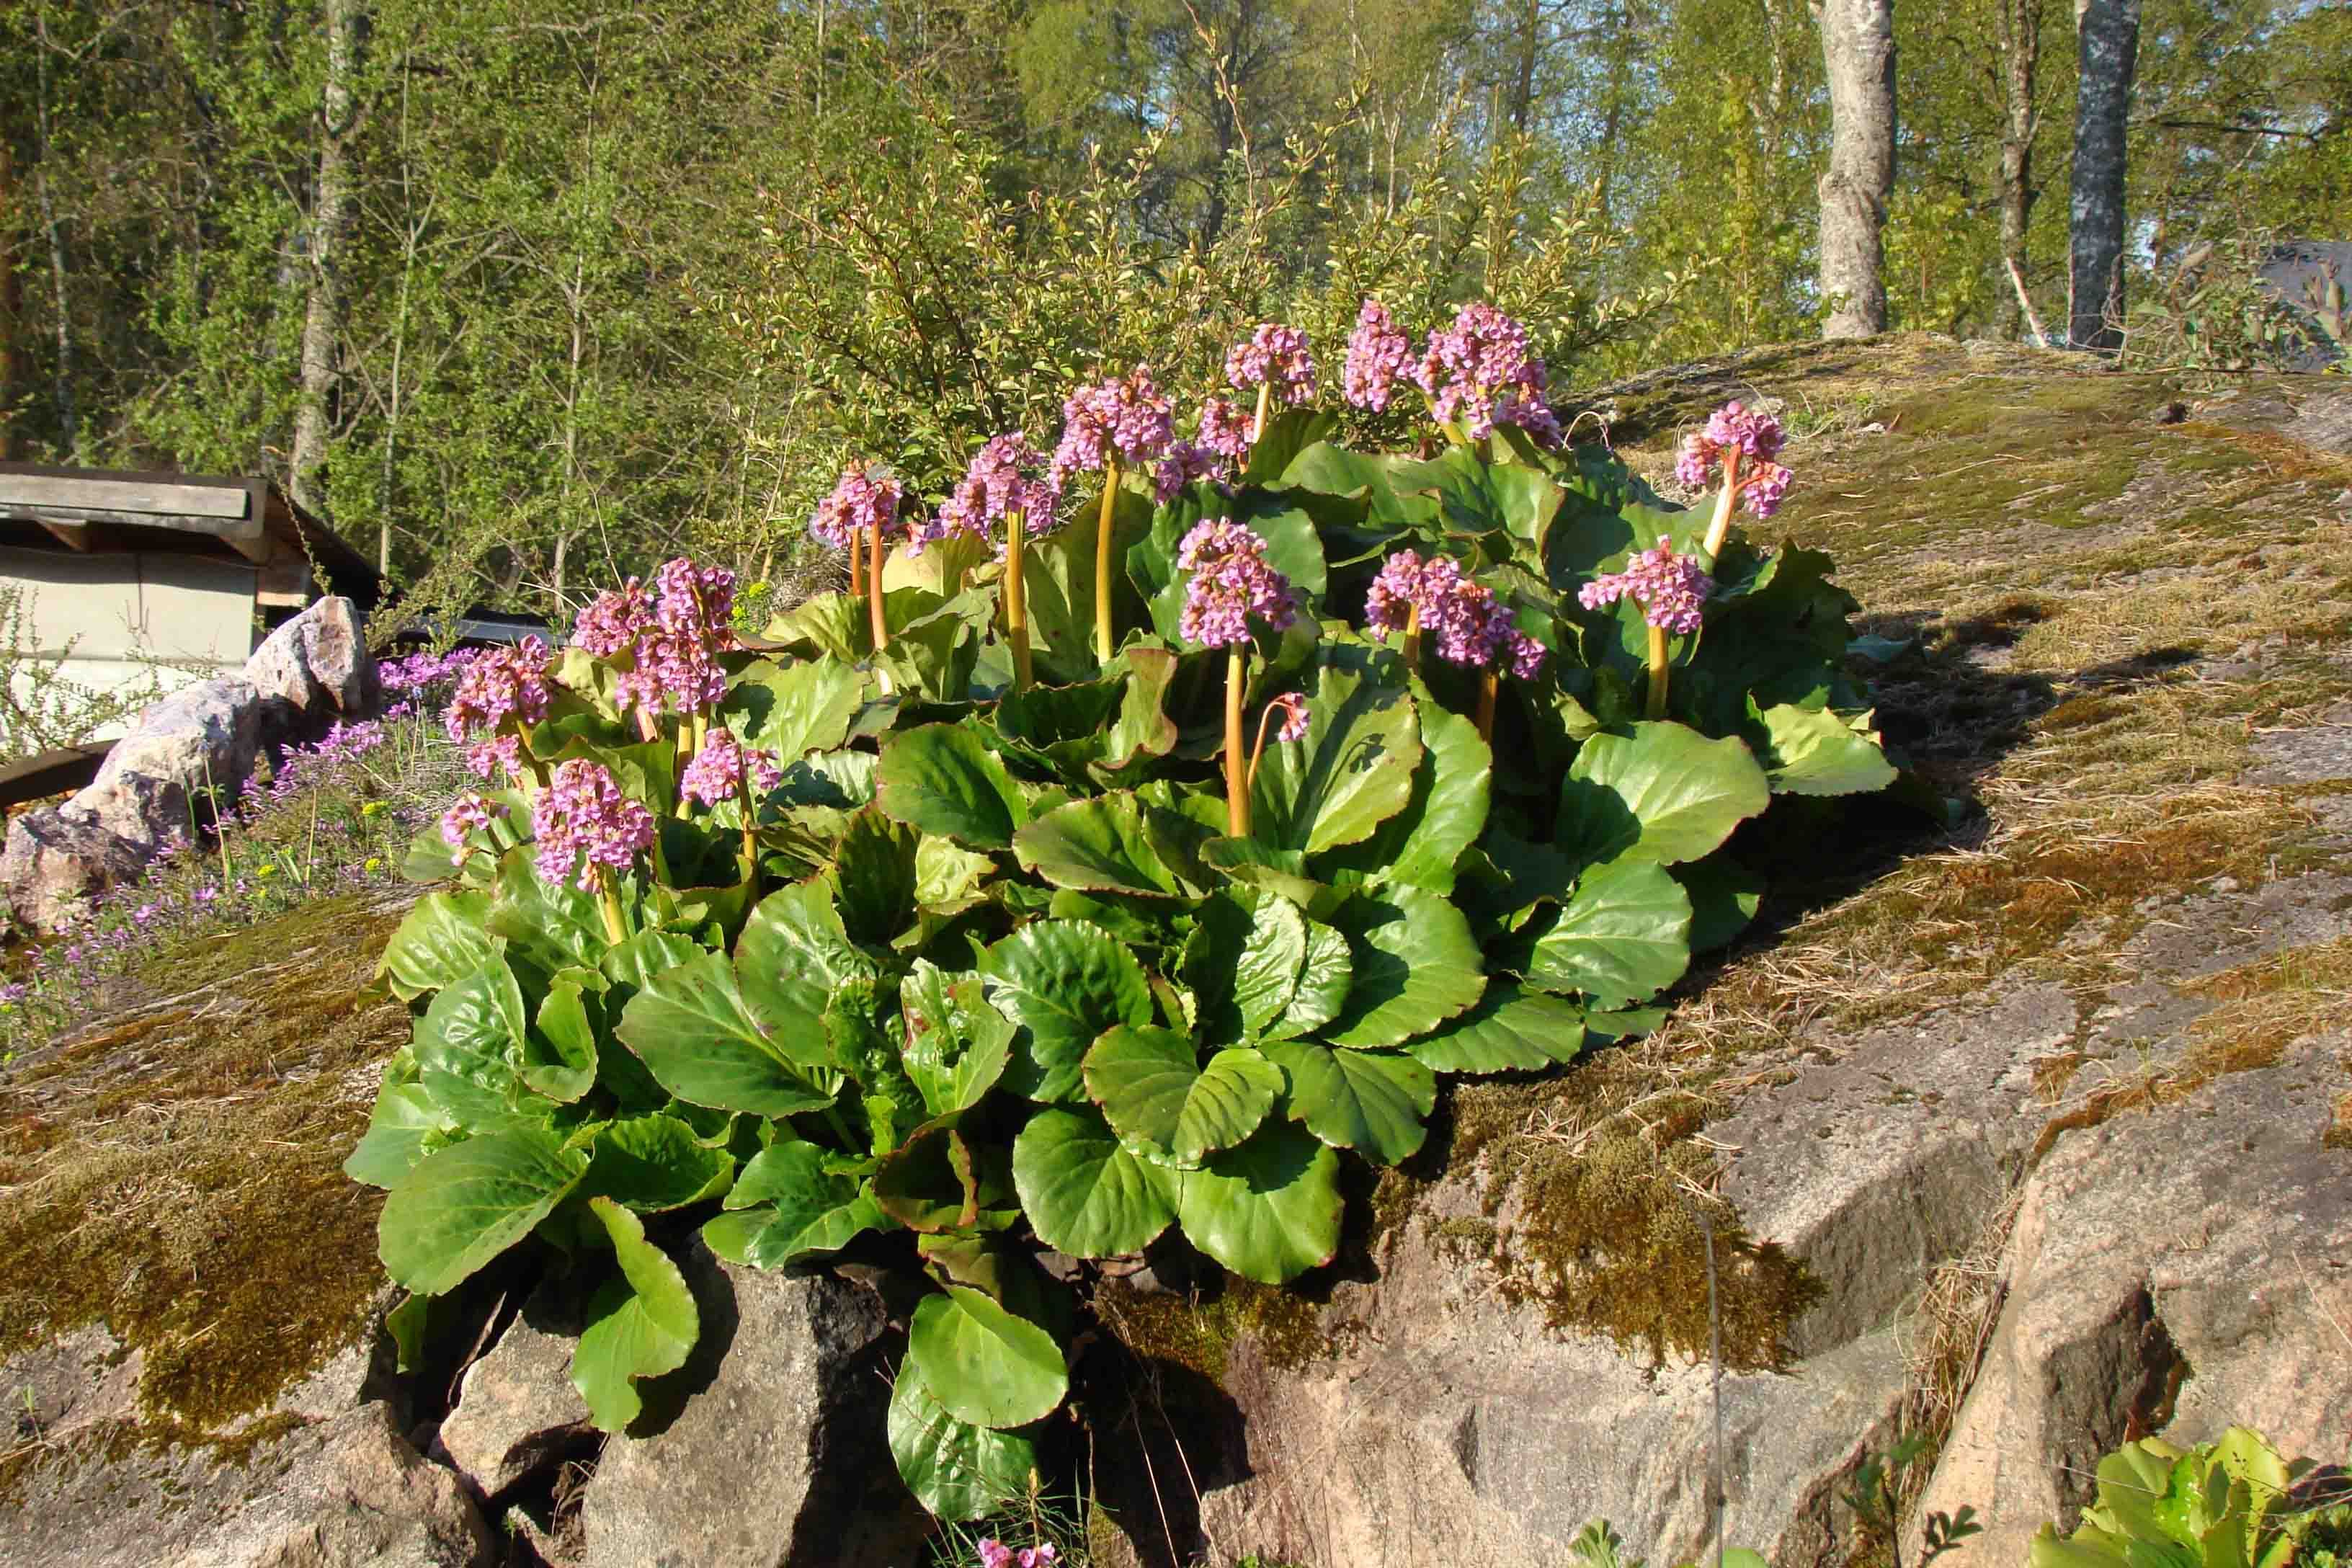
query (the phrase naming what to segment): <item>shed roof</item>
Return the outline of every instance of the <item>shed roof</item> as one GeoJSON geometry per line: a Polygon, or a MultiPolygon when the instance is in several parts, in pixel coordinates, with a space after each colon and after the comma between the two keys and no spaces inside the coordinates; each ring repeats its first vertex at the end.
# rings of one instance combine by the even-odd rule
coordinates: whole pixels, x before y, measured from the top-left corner
{"type": "Polygon", "coordinates": [[[157,549],[165,542],[157,531],[180,536],[170,546],[202,553],[233,554],[263,567],[296,561],[314,562],[326,587],[369,607],[380,597],[381,579],[372,562],[289,498],[269,478],[188,475],[171,471],[114,470],[0,463],[0,527],[11,523],[59,549],[90,552],[157,549]]]}

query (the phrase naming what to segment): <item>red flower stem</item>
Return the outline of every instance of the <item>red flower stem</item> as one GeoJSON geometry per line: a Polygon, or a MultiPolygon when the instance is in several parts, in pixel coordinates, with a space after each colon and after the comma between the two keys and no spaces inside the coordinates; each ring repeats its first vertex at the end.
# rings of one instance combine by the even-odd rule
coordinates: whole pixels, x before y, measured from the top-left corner
{"type": "Polygon", "coordinates": [[[1476,715],[1476,725],[1481,740],[1491,743],[1497,703],[1499,678],[1496,670],[1488,669],[1481,672],[1476,715]]]}
{"type": "Polygon", "coordinates": [[[1104,487],[1099,510],[1095,584],[1096,601],[1096,649],[1099,663],[1108,664],[1114,652],[1111,594],[1114,510],[1119,477],[1117,455],[1106,453],[1104,487]]]}
{"type": "Polygon", "coordinates": [[[879,520],[869,525],[870,561],[867,580],[870,627],[873,650],[877,656],[887,648],[888,642],[883,599],[883,566],[886,551],[879,520]]]}
{"type": "Polygon", "coordinates": [[[1251,832],[1249,792],[1251,767],[1244,752],[1244,702],[1245,691],[1247,644],[1235,644],[1229,651],[1226,700],[1225,772],[1228,795],[1228,826],[1230,837],[1247,837],[1251,832]]]}
{"type": "Polygon", "coordinates": [[[854,597],[862,595],[864,591],[862,565],[862,537],[853,529],[848,531],[849,575],[848,593],[854,597]]]}
{"type": "Polygon", "coordinates": [[[1669,678],[1669,657],[1666,635],[1664,629],[1654,625],[1648,628],[1649,649],[1647,698],[1645,717],[1654,721],[1664,719],[1666,712],[1669,678]]]}
{"type": "Polygon", "coordinates": [[[1724,452],[1724,480],[1703,545],[1710,567],[1720,552],[1727,538],[1739,487],[1738,471],[1741,454],[1738,447],[1724,452]]]}
{"type": "Polygon", "coordinates": [[[1246,789],[1254,791],[1255,778],[1265,750],[1271,723],[1277,710],[1277,705],[1270,701],[1261,711],[1255,742],[1251,751],[1244,783],[1246,789]]]}
{"type": "Polygon", "coordinates": [[[594,870],[599,905],[609,941],[618,946],[628,939],[625,925],[611,871],[603,866],[594,870]]]}
{"type": "Polygon", "coordinates": [[[1025,690],[1034,681],[1033,659],[1030,647],[1024,578],[1025,520],[1018,510],[1007,513],[1006,560],[1004,581],[1004,609],[1007,635],[1014,666],[1014,690],[1025,690]]]}

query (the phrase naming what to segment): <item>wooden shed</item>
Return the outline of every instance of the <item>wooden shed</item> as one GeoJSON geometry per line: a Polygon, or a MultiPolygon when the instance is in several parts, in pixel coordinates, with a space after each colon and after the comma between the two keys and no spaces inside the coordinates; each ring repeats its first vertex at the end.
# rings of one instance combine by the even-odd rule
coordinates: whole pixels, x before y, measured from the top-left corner
{"type": "Polygon", "coordinates": [[[0,462],[0,583],[21,593],[18,654],[63,658],[62,678],[96,692],[125,690],[158,679],[166,689],[239,668],[267,631],[325,593],[344,595],[364,613],[375,604],[382,586],[373,564],[291,500],[270,479],[54,468],[0,462]]]}

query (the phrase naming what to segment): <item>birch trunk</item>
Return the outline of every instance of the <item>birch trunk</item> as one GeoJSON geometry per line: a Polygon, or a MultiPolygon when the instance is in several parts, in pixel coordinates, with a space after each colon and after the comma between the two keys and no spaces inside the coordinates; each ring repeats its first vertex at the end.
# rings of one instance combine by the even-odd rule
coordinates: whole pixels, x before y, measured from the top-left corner
{"type": "Polygon", "coordinates": [[[1828,166],[1817,185],[1821,208],[1820,288],[1829,310],[1822,331],[1830,339],[1871,336],[1887,328],[1881,239],[1894,177],[1895,109],[1892,0],[1815,0],[1832,109],[1832,145],[1828,166]]]}
{"type": "Polygon", "coordinates": [[[2121,347],[2124,308],[2125,190],[2126,165],[2126,116],[2135,72],[2140,18],[2140,0],[2076,0],[2079,72],[2070,216],[2071,243],[2069,340],[2075,347],[2112,349],[2121,347]]]}
{"type": "MultiPolygon", "coordinates": [[[[2003,97],[2003,130],[2000,154],[2000,239],[2005,268],[2020,280],[2029,279],[2028,236],[2031,210],[2037,195],[2032,182],[2032,148],[2040,120],[2034,91],[2043,11],[2042,0],[2000,0],[1998,17],[2003,97]]],[[[2021,330],[2022,303],[2003,312],[2014,329],[2021,330]]]]}
{"type": "Polygon", "coordinates": [[[299,395],[289,465],[289,493],[297,503],[323,520],[329,515],[326,466],[333,404],[340,382],[340,353],[345,316],[341,272],[352,193],[351,143],[355,127],[354,76],[363,0],[326,0],[324,17],[327,55],[312,217],[308,237],[308,299],[301,342],[299,395]]]}

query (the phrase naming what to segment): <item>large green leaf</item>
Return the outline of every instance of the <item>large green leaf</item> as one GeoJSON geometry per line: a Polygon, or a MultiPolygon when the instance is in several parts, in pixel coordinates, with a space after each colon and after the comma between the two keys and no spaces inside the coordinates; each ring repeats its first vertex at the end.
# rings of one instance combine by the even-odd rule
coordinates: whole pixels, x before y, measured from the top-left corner
{"type": "Polygon", "coordinates": [[[1585,1035],[1584,1011],[1576,1004],[1506,981],[1492,980],[1475,1007],[1407,1047],[1413,1058],[1436,1071],[1472,1074],[1537,1070],[1569,1062],[1582,1049],[1585,1035]]]}
{"type": "Polygon", "coordinates": [[[1755,718],[1769,737],[1762,761],[1773,792],[1824,797],[1881,790],[1894,783],[1898,773],[1887,760],[1865,714],[1859,721],[1860,728],[1828,709],[1814,710],[1785,703],[1756,711],[1755,718]]]}
{"type": "Polygon", "coordinates": [[[1140,1252],[1175,1216],[1168,1176],[1123,1148],[1117,1135],[1094,1110],[1050,1108],[1035,1113],[1015,1139],[1013,1152],[1013,1180],[1024,1211],[1038,1239],[1060,1251],[1078,1258],[1106,1258],[1140,1252]]]}
{"type": "Polygon", "coordinates": [[[919,1503],[935,1517],[951,1521],[974,1521],[1000,1513],[1026,1493],[1037,1462],[1034,1447],[1028,1437],[957,1419],[940,1400],[919,1361],[909,1356],[901,1366],[887,1410],[887,1439],[898,1473],[919,1503]]]}
{"type": "Polygon", "coordinates": [[[1198,910],[1199,925],[1185,949],[1185,976],[1200,1002],[1202,1032],[1213,1044],[1255,1040],[1290,1007],[1296,996],[1307,947],[1307,921],[1295,905],[1276,894],[1235,889],[1204,902],[1198,910]]]}
{"type": "Polygon", "coordinates": [[[1339,909],[1333,923],[1348,941],[1353,983],[1339,1015],[1321,1035],[1330,1044],[1366,1049],[1399,1045],[1462,1013],[1476,1002],[1485,986],[1482,956],[1464,915],[1443,895],[1410,886],[1388,889],[1377,897],[1360,897],[1339,909]]]}
{"type": "Polygon", "coordinates": [[[1156,898],[1176,897],[1182,889],[1178,879],[1163,860],[1147,832],[1143,810],[1132,795],[1118,793],[1074,801],[1041,815],[1014,832],[1012,845],[1022,866],[1058,887],[1094,891],[1113,891],[1156,898]]]}
{"type": "Polygon", "coordinates": [[[436,1102],[471,1127],[491,1126],[511,1119],[524,1095],[515,1069],[525,1029],[525,1005],[516,976],[501,953],[493,950],[478,968],[442,988],[415,1026],[412,1047],[421,1084],[436,1102]]]}
{"type": "Polygon", "coordinates": [[[814,1038],[834,995],[846,984],[877,977],[877,965],[850,940],[827,877],[818,876],[777,890],[753,909],[736,947],[735,968],[745,998],[761,1022],[793,1043],[814,1038]]]}
{"type": "Polygon", "coordinates": [[[748,748],[771,751],[787,766],[811,752],[829,751],[845,743],[852,719],[864,698],[870,678],[852,663],[835,658],[781,662],[764,658],[753,662],[733,679],[720,713],[748,748]]]}
{"type": "Polygon", "coordinates": [[[1688,965],[1691,906],[1685,892],[1664,867],[1636,856],[1589,870],[1580,880],[1553,926],[1536,942],[1527,983],[1543,990],[1587,994],[1599,1008],[1614,1008],[1648,999],[1679,978],[1688,965]]]}
{"type": "Polygon", "coordinates": [[[1048,1101],[1073,1099],[1080,1089],[1081,1060],[1100,1034],[1118,1025],[1146,1025],[1151,1016],[1151,994],[1141,966],[1123,944],[1097,926],[1079,921],[1039,921],[992,945],[979,963],[993,1004],[1020,1027],[1003,1080],[1008,1088],[1031,1099],[1048,1101]]]}
{"type": "Polygon", "coordinates": [[[566,1104],[580,1100],[596,1082],[599,1058],[598,1040],[602,1031],[604,976],[593,969],[570,968],[552,976],[532,1027],[524,1034],[520,1058],[520,1077],[530,1089],[566,1104]]]}
{"type": "Polygon", "coordinates": [[[974,729],[950,724],[932,724],[896,733],[886,742],[877,772],[877,803],[887,815],[928,833],[944,835],[974,848],[999,849],[1011,847],[1014,832],[1028,820],[1028,809],[1021,793],[999,760],[986,750],[974,729]]]}
{"type": "Polygon", "coordinates": [[[842,929],[851,941],[885,945],[915,919],[919,835],[869,806],[853,816],[836,847],[831,869],[842,929]]]}
{"type": "Polygon", "coordinates": [[[1363,841],[1319,858],[1318,865],[1334,869],[1343,866],[1371,880],[1401,882],[1451,894],[1461,858],[1477,839],[1486,821],[1494,755],[1472,720],[1446,710],[1421,689],[1414,699],[1423,753],[1412,774],[1411,794],[1405,806],[1363,841]]]}
{"type": "Polygon", "coordinates": [[[611,944],[597,900],[569,880],[552,885],[539,878],[533,847],[520,845],[503,856],[497,871],[497,899],[484,922],[490,934],[507,939],[509,948],[546,970],[575,965],[594,967],[611,944]]]}
{"type": "Polygon", "coordinates": [[[425,1155],[391,1192],[379,1218],[379,1249],[388,1274],[405,1289],[427,1295],[444,1294],[530,1232],[577,1184],[589,1165],[587,1153],[565,1148],[551,1131],[518,1127],[478,1136],[425,1155]]]}
{"type": "Polygon", "coordinates": [[[491,953],[491,942],[485,927],[492,903],[488,894],[473,891],[437,891],[425,895],[409,911],[387,944],[378,967],[394,992],[405,1001],[446,986],[477,969],[491,953]]]}
{"type": "Polygon", "coordinates": [[[1600,733],[1583,742],[1563,787],[1557,840],[1583,865],[1600,864],[1625,853],[1668,865],[1701,858],[1720,847],[1740,822],[1769,805],[1770,786],[1746,743],[1734,736],[1710,741],[1683,725],[1662,721],[1636,723],[1631,736],[1600,733]]]}
{"type": "Polygon", "coordinates": [[[1348,938],[1333,927],[1310,919],[1305,922],[1306,953],[1294,995],[1283,1012],[1272,1021],[1265,1032],[1267,1039],[1286,1039],[1312,1034],[1338,1016],[1353,984],[1353,967],[1348,938]]]}
{"type": "Polygon", "coordinates": [[[1347,656],[1319,667],[1308,704],[1308,729],[1301,742],[1269,742],[1252,783],[1253,835],[1269,847],[1314,853],[1363,840],[1407,805],[1423,751],[1412,705],[1405,692],[1374,679],[1360,649],[1350,648],[1347,656]]]}
{"type": "Polygon", "coordinates": [[[919,1304],[909,1327],[908,1358],[919,1364],[928,1384],[950,1415],[973,1424],[1000,1429],[1023,1426],[1044,1417],[1059,1405],[1067,1389],[1067,1369],[1060,1348],[1043,1327],[1013,1314],[979,1290],[951,1285],[919,1304]]]}
{"type": "Polygon", "coordinates": [[[1265,1051],[1288,1079],[1288,1114],[1328,1145],[1352,1149],[1381,1163],[1395,1164],[1418,1151],[1426,1136],[1425,1120],[1435,1103],[1435,1078],[1430,1068],[1410,1056],[1328,1047],[1307,1040],[1270,1043],[1265,1051]]]}
{"type": "Polygon", "coordinates": [[[831,1105],[833,1089],[817,1076],[824,1070],[822,1017],[774,1026],[753,1015],[725,954],[707,953],[656,976],[627,1004],[616,1032],[669,1093],[694,1104],[766,1116],[782,1116],[831,1105]]]}
{"type": "Polygon", "coordinates": [[[1280,1283],[1330,1260],[1338,1250],[1343,1202],[1337,1183],[1338,1160],[1332,1150],[1304,1130],[1278,1119],[1267,1122],[1244,1144],[1213,1156],[1202,1169],[1181,1174],[1177,1211],[1184,1234],[1196,1247],[1233,1271],[1264,1283],[1280,1283]]]}
{"type": "Polygon", "coordinates": [[[455,1121],[418,1083],[386,1084],[372,1109],[369,1128],[342,1166],[345,1174],[356,1182],[387,1190],[398,1184],[423,1156],[426,1142],[436,1135],[454,1130],[455,1121]]]}
{"type": "Polygon", "coordinates": [[[1123,1026],[1103,1034],[1085,1058],[1086,1087],[1119,1134],[1146,1142],[1182,1164],[1193,1164],[1208,1152],[1241,1142],[1260,1124],[1283,1088],[1282,1073],[1253,1048],[1231,1047],[1216,1052],[1203,1067],[1189,1037],[1159,1027],[1123,1026]]]}
{"type": "Polygon", "coordinates": [[[723,1255],[761,1268],[781,1268],[815,1254],[839,1249],[865,1229],[887,1223],[857,1176],[834,1169],[834,1158],[817,1145],[788,1138],[765,1149],[747,1163],[725,1199],[727,1226],[705,1226],[706,1239],[723,1255]],[[737,1244],[722,1245],[730,1233],[740,1238],[737,1244]]]}
{"type": "Polygon", "coordinates": [[[638,1379],[674,1372],[683,1365],[699,1333],[698,1308],[674,1261],[645,1237],[642,1222],[628,1209],[599,1196],[588,1204],[612,1240],[621,1276],[607,1281],[593,1300],[572,1363],[572,1381],[588,1405],[593,1424],[605,1432],[623,1432],[643,1407],[635,1385],[638,1379]]]}
{"type": "Polygon", "coordinates": [[[609,1121],[596,1133],[592,1163],[583,1186],[585,1193],[613,1199],[640,1213],[662,1212],[699,1202],[725,1191],[734,1170],[734,1158],[722,1149],[707,1147],[688,1123],[669,1114],[654,1114],[609,1121]]]}
{"type": "Polygon", "coordinates": [[[926,960],[918,960],[900,985],[900,1012],[907,1036],[900,1064],[933,1117],[974,1106],[1001,1078],[1009,1061],[1015,1026],[987,1001],[982,982],[977,973],[950,974],[926,960]]]}
{"type": "Polygon", "coordinates": [[[926,1123],[882,1159],[873,1177],[872,1196],[881,1211],[909,1228],[926,1234],[967,1229],[978,1223],[980,1193],[971,1148],[956,1128],[957,1117],[952,1113],[926,1123]]]}

